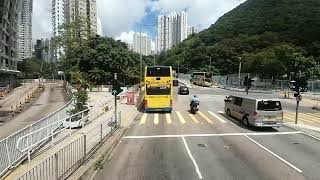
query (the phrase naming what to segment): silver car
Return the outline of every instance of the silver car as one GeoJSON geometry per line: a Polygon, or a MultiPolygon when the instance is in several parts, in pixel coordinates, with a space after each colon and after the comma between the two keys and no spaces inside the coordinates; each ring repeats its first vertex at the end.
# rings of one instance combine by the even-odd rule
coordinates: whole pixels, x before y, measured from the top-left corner
{"type": "Polygon", "coordinates": [[[225,111],[227,116],[235,118],[242,121],[245,126],[266,127],[279,127],[283,125],[283,112],[280,100],[270,99],[257,99],[248,97],[234,96],[230,96],[225,98],[225,111]]]}

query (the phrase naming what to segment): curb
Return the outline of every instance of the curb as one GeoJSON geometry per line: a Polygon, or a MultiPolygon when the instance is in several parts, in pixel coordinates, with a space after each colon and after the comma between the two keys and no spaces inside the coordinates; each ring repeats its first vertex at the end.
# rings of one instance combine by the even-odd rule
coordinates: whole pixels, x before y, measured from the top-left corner
{"type": "Polygon", "coordinates": [[[95,153],[91,155],[91,157],[87,160],[86,164],[84,164],[75,172],[68,178],[73,179],[77,179],[81,180],[94,179],[94,178],[97,174],[101,168],[97,168],[97,166],[103,166],[110,156],[115,148],[117,147],[121,139],[127,131],[127,128],[122,128],[124,129],[120,129],[113,135],[116,135],[112,141],[113,142],[107,141],[111,139],[110,138],[105,141],[98,149],[95,153]]]}
{"type": "Polygon", "coordinates": [[[300,127],[296,125],[288,123],[285,123],[285,126],[289,128],[293,129],[297,131],[300,131],[306,134],[307,135],[313,137],[311,136],[317,137],[314,139],[320,139],[320,130],[312,129],[310,129],[306,127],[300,127]]]}

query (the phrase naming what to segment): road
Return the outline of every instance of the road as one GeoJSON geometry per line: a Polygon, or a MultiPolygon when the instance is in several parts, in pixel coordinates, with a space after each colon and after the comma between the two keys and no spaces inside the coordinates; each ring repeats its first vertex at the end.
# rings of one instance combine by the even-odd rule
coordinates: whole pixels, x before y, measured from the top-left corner
{"type": "Polygon", "coordinates": [[[64,87],[60,84],[45,84],[45,89],[38,98],[33,103],[27,110],[15,116],[7,122],[1,125],[0,128],[0,139],[2,139],[19,130],[33,123],[51,113],[58,109],[65,104],[67,100],[65,96],[64,89],[64,87]]]}
{"type": "MultiPolygon", "coordinates": [[[[114,180],[128,179],[133,180],[148,179],[179,179],[183,180],[194,179],[279,179],[318,179],[320,175],[320,140],[314,138],[288,127],[260,129],[243,127],[239,121],[224,117],[223,110],[224,104],[223,100],[226,95],[237,93],[215,88],[199,88],[190,90],[191,95],[197,93],[201,101],[200,110],[196,115],[190,115],[188,111],[189,107],[189,96],[175,95],[174,111],[170,114],[154,113],[140,113],[135,119],[124,137],[120,142],[103,168],[94,179],[101,180],[105,179],[114,180]]],[[[283,104],[285,110],[291,111],[294,106],[291,102],[283,104]]],[[[264,94],[253,94],[249,96],[262,97],[273,97],[276,95],[264,94]]]]}

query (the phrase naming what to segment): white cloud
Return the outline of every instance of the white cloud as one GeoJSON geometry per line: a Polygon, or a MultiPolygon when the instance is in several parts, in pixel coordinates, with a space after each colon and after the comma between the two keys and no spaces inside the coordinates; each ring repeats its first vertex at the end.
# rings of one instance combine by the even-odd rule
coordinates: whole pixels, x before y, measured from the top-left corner
{"type": "Polygon", "coordinates": [[[50,0],[34,0],[33,3],[33,7],[32,24],[33,42],[37,39],[43,38],[47,38],[52,36],[52,24],[51,5],[50,0]]]}
{"type": "Polygon", "coordinates": [[[116,40],[120,40],[127,43],[132,44],[133,44],[133,36],[135,32],[134,31],[130,31],[128,32],[123,32],[119,35],[121,36],[116,37],[116,40]]]}
{"type": "Polygon", "coordinates": [[[104,32],[104,35],[113,36],[113,37],[118,36],[123,32],[127,32],[131,30],[136,22],[139,22],[145,15],[145,9],[148,4],[148,0],[97,0],[98,14],[102,21],[103,28],[104,32]]]}

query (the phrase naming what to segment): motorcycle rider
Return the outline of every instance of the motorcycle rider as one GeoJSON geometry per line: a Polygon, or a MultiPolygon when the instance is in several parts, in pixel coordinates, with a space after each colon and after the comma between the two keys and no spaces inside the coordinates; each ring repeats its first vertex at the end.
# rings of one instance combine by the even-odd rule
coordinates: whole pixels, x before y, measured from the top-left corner
{"type": "Polygon", "coordinates": [[[191,108],[193,104],[196,103],[196,105],[199,105],[200,104],[200,100],[199,99],[197,96],[198,95],[194,95],[191,99],[190,102],[190,106],[191,108]]]}

